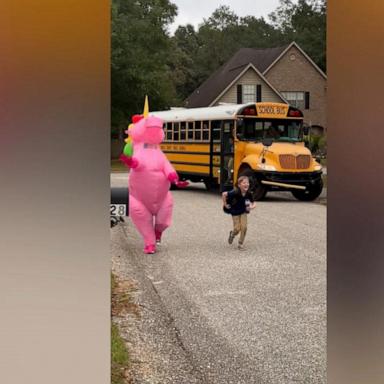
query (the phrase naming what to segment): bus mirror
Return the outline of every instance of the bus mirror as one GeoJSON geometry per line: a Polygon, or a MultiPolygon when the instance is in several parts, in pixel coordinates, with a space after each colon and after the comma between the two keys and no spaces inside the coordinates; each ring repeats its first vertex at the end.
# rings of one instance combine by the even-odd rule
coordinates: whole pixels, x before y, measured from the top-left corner
{"type": "Polygon", "coordinates": [[[303,129],[303,133],[306,137],[309,133],[309,126],[304,126],[303,129]]]}
{"type": "Polygon", "coordinates": [[[236,136],[238,138],[236,139],[243,140],[244,136],[244,134],[240,132],[237,132],[236,136]]]}
{"type": "Polygon", "coordinates": [[[273,141],[273,138],[263,138],[262,141],[263,146],[264,146],[268,147],[272,145],[273,141]]]}

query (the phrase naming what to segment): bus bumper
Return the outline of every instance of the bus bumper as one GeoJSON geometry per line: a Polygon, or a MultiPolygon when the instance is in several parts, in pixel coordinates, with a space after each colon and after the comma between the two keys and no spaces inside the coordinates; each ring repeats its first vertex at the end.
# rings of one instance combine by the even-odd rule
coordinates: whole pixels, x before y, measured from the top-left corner
{"type": "Polygon", "coordinates": [[[270,190],[284,190],[297,189],[310,188],[322,182],[322,171],[317,171],[313,172],[294,172],[290,173],[276,172],[262,172],[264,173],[257,172],[256,176],[260,182],[266,181],[266,184],[262,183],[270,190]],[[267,184],[268,182],[277,183],[273,185],[267,184]]]}

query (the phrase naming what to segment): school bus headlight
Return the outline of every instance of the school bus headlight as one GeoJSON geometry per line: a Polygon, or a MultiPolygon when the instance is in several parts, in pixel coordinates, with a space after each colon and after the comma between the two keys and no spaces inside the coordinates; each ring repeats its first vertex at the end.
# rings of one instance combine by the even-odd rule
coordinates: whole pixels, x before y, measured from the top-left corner
{"type": "Polygon", "coordinates": [[[315,165],[314,168],[314,170],[321,170],[322,168],[322,166],[318,164],[319,165],[315,165]]]}
{"type": "Polygon", "coordinates": [[[259,163],[259,168],[267,171],[276,171],[276,167],[275,166],[261,163],[260,165],[259,163]]]}

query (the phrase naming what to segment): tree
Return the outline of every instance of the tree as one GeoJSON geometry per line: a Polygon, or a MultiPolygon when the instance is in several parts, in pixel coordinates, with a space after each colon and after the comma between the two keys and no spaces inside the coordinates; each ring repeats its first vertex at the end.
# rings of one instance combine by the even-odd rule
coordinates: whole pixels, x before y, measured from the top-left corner
{"type": "Polygon", "coordinates": [[[199,51],[195,61],[197,66],[200,79],[205,79],[220,66],[226,62],[230,57],[239,47],[239,42],[236,35],[239,30],[239,19],[228,6],[219,6],[206,21],[206,18],[198,30],[198,37],[200,45],[199,51]]]}
{"type": "Polygon", "coordinates": [[[151,110],[168,108],[170,102],[177,97],[172,78],[172,73],[168,64],[171,48],[171,41],[167,31],[167,25],[172,22],[176,12],[176,7],[167,0],[112,0],[112,32],[111,75],[112,109],[111,126],[119,130],[120,135],[129,122],[130,116],[142,111],[145,94],[149,94],[151,110]]]}
{"type": "Polygon", "coordinates": [[[272,25],[281,31],[283,38],[286,43],[296,41],[306,52],[322,70],[326,70],[326,0],[298,0],[297,5],[290,0],[280,0],[280,4],[278,8],[269,15],[272,25]]]}
{"type": "Polygon", "coordinates": [[[270,24],[267,23],[263,17],[259,18],[255,18],[254,16],[247,16],[240,19],[240,26],[241,34],[240,38],[242,43],[242,47],[263,48],[267,48],[279,46],[284,41],[281,31],[270,24]]]}
{"type": "Polygon", "coordinates": [[[192,25],[189,24],[185,26],[179,26],[175,33],[172,41],[173,47],[173,54],[169,64],[173,74],[173,79],[177,94],[177,105],[183,105],[183,101],[198,85],[198,77],[194,63],[196,57],[197,57],[199,49],[199,42],[198,37],[192,25]]]}

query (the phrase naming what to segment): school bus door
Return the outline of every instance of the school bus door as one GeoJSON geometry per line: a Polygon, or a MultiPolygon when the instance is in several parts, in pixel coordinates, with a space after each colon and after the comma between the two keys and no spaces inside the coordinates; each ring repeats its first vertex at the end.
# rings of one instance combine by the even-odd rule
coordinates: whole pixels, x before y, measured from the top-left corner
{"type": "Polygon", "coordinates": [[[233,179],[234,149],[233,126],[233,121],[224,121],[222,125],[221,140],[220,166],[220,190],[223,191],[229,190],[233,188],[233,179]]]}

